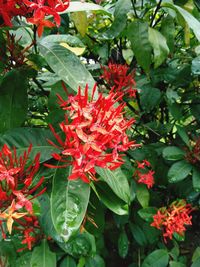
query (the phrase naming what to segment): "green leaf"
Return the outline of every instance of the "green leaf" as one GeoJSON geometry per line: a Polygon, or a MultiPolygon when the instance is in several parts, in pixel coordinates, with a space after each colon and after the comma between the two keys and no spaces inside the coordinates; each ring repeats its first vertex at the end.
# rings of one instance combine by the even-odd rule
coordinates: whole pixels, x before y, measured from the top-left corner
{"type": "Polygon", "coordinates": [[[32,145],[32,151],[29,158],[33,159],[36,155],[38,153],[40,153],[40,162],[44,162],[52,157],[51,154],[55,152],[58,152],[58,149],[57,149],[52,146],[48,144],[47,139],[54,140],[53,134],[52,134],[50,130],[43,129],[39,128],[17,128],[12,130],[5,133],[5,134],[0,136],[0,146],[3,146],[3,144],[7,144],[11,148],[15,146],[17,151],[17,154],[20,155],[24,153],[28,148],[31,143],[32,145]]]}
{"type": "Polygon", "coordinates": [[[94,255],[96,256],[91,257],[86,260],[85,267],[95,267],[93,266],[98,267],[105,267],[105,263],[103,259],[103,258],[98,255],[94,255]]]}
{"type": "Polygon", "coordinates": [[[56,35],[58,34],[51,34],[53,35],[44,36],[46,37],[42,38],[42,42],[49,43],[55,43],[59,44],[62,43],[66,43],[71,46],[74,47],[83,47],[83,48],[85,47],[82,41],[76,36],[75,36],[68,34],[62,34],[56,35]]]}
{"type": "Polygon", "coordinates": [[[177,132],[185,144],[189,147],[191,146],[190,144],[190,140],[185,128],[186,127],[184,127],[177,125],[176,124],[177,132]]]}
{"type": "Polygon", "coordinates": [[[35,247],[32,254],[31,263],[31,267],[56,267],[56,254],[50,251],[48,244],[46,240],[42,240],[41,245],[37,247],[35,247]]]}
{"type": "Polygon", "coordinates": [[[138,225],[134,224],[131,223],[130,226],[131,231],[133,236],[137,243],[141,246],[145,246],[147,244],[147,240],[145,235],[143,231],[138,225]]]}
{"type": "Polygon", "coordinates": [[[97,195],[104,205],[107,207],[115,213],[119,215],[124,215],[128,214],[128,205],[122,200],[118,197],[116,195],[105,182],[99,182],[95,184],[95,186],[94,190],[97,195]]]}
{"type": "Polygon", "coordinates": [[[192,169],[192,165],[187,162],[184,160],[180,161],[179,161],[173,164],[169,170],[168,175],[168,179],[170,183],[175,183],[180,181],[186,178],[190,173],[192,169]]]}
{"type": "Polygon", "coordinates": [[[195,191],[200,191],[200,172],[197,168],[193,167],[193,172],[192,179],[193,187],[195,191]]]}
{"type": "Polygon", "coordinates": [[[23,125],[21,124],[25,121],[27,114],[28,104],[27,87],[28,85],[27,80],[25,74],[21,72],[16,70],[12,70],[5,75],[2,82],[0,86],[0,132],[6,132],[4,131],[23,125]]]}
{"type": "Polygon", "coordinates": [[[168,146],[170,147],[166,147],[163,151],[163,157],[167,160],[179,160],[183,159],[185,155],[185,151],[184,151],[177,147],[173,146],[168,146]]]}
{"type": "Polygon", "coordinates": [[[174,261],[170,261],[169,263],[170,265],[168,266],[173,267],[186,267],[186,265],[180,262],[174,261]]]}
{"type": "Polygon", "coordinates": [[[151,63],[151,54],[152,48],[149,41],[148,27],[148,23],[138,20],[131,23],[128,28],[127,35],[128,39],[131,41],[131,45],[135,56],[138,63],[146,72],[149,72],[150,67],[151,63]]]}
{"type": "Polygon", "coordinates": [[[158,105],[161,99],[161,94],[159,89],[153,87],[149,84],[142,86],[141,92],[140,93],[141,97],[140,98],[141,104],[143,109],[148,112],[152,110],[152,109],[158,105]]]}
{"type": "Polygon", "coordinates": [[[154,67],[156,68],[160,66],[164,61],[167,57],[169,53],[169,49],[167,44],[166,39],[160,32],[152,28],[149,28],[149,40],[153,48],[154,58],[154,67]]]}
{"type": "Polygon", "coordinates": [[[192,262],[194,262],[198,260],[199,258],[200,260],[200,247],[198,246],[195,250],[192,256],[192,262]]]}
{"type": "Polygon", "coordinates": [[[52,69],[60,78],[62,80],[68,84],[76,93],[80,85],[84,89],[87,83],[90,91],[90,93],[95,83],[94,79],[84,65],[75,54],[63,46],[56,43],[46,42],[44,38],[38,45],[40,49],[41,54],[43,55],[46,61],[52,69]]]}
{"type": "Polygon", "coordinates": [[[142,184],[138,184],[137,186],[136,195],[139,202],[143,208],[144,208],[148,207],[150,196],[149,192],[146,186],[147,185],[142,184]]]}
{"type": "Polygon", "coordinates": [[[192,73],[195,75],[200,75],[200,56],[197,57],[192,60],[192,65],[191,70],[192,68],[192,73]]]}
{"type": "Polygon", "coordinates": [[[28,252],[22,255],[23,256],[18,257],[16,262],[16,266],[23,267],[31,267],[31,261],[32,253],[30,252],[28,252]]]}
{"type": "Polygon", "coordinates": [[[174,41],[176,30],[175,32],[175,27],[174,18],[171,16],[169,15],[167,16],[162,19],[161,28],[161,32],[166,39],[167,43],[168,46],[171,52],[175,51],[174,50],[174,41]]]}
{"type": "Polygon", "coordinates": [[[60,267],[76,267],[77,266],[75,261],[72,257],[68,256],[64,258],[59,266],[60,267]]]}
{"type": "Polygon", "coordinates": [[[124,174],[120,168],[116,168],[118,169],[112,171],[108,169],[97,167],[95,168],[100,177],[100,179],[108,184],[113,191],[116,195],[127,203],[129,204],[130,202],[130,189],[127,178],[124,174]]]}
{"type": "Polygon", "coordinates": [[[131,1],[129,0],[118,0],[115,7],[114,17],[114,21],[111,26],[106,33],[104,33],[103,37],[106,38],[112,39],[118,36],[124,29],[126,25],[127,17],[127,13],[130,11],[131,7],[131,1]]]}
{"type": "Polygon", "coordinates": [[[75,12],[71,14],[71,18],[74,23],[75,26],[78,32],[80,33],[82,37],[84,37],[87,31],[88,24],[87,13],[84,11],[78,11],[80,12],[75,12]]]}
{"type": "Polygon", "coordinates": [[[200,265],[200,259],[199,257],[196,261],[195,260],[191,266],[192,267],[199,267],[200,265]]]}
{"type": "Polygon", "coordinates": [[[200,40],[200,32],[199,30],[200,26],[200,22],[192,15],[187,11],[181,7],[170,3],[164,3],[163,1],[162,6],[168,7],[174,10],[186,21],[189,26],[193,31],[195,35],[198,40],[199,42],[200,40]]]}
{"type": "Polygon", "coordinates": [[[70,168],[65,169],[61,168],[57,168],[54,175],[53,180],[53,184],[51,198],[51,214],[53,223],[56,230],[58,234],[62,237],[66,243],[70,237],[77,232],[84,218],[88,204],[90,193],[90,184],[84,183],[81,179],[73,180],[67,180],[70,173],[70,168]]]}
{"type": "Polygon", "coordinates": [[[129,241],[126,233],[124,229],[123,230],[120,234],[118,240],[118,251],[119,255],[121,258],[125,258],[127,256],[129,247],[129,241]]]}
{"type": "Polygon", "coordinates": [[[72,12],[86,11],[99,10],[103,10],[105,9],[101,6],[96,4],[83,2],[77,1],[72,1],[71,0],[70,5],[66,11],[60,13],[62,14],[72,12]]]}
{"type": "Polygon", "coordinates": [[[146,257],[141,267],[167,267],[169,259],[169,256],[166,250],[162,249],[158,249],[153,252],[146,257]]]}
{"type": "Polygon", "coordinates": [[[148,222],[151,222],[153,218],[153,215],[155,215],[157,211],[157,209],[153,207],[148,207],[146,208],[140,209],[138,212],[139,216],[143,219],[148,222]]]}

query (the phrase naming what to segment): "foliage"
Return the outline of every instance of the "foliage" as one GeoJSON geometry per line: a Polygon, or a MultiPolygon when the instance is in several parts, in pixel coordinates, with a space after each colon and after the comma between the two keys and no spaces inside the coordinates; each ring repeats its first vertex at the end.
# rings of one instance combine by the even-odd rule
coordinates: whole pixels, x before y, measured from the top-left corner
{"type": "Polygon", "coordinates": [[[115,266],[140,267],[194,267],[200,265],[199,220],[200,186],[200,106],[199,87],[200,61],[200,5],[198,0],[150,0],[139,0],[53,1],[27,0],[9,1],[0,2],[0,226],[1,232],[0,243],[0,267],[65,267],[115,266]]]}

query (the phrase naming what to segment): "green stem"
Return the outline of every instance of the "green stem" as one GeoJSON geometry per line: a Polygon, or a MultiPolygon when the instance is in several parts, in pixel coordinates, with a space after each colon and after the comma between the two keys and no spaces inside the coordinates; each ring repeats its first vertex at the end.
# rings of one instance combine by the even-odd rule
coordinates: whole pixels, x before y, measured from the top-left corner
{"type": "Polygon", "coordinates": [[[151,21],[150,25],[152,28],[154,20],[157,14],[157,13],[159,10],[161,6],[162,0],[160,0],[156,8],[151,21]]]}

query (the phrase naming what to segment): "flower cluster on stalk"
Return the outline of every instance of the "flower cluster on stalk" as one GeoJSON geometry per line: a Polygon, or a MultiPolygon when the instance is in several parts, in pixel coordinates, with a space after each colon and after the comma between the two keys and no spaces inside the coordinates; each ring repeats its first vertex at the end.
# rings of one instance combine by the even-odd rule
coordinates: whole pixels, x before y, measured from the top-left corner
{"type": "Polygon", "coordinates": [[[134,79],[134,72],[132,72],[128,73],[129,69],[128,65],[118,64],[113,63],[109,62],[108,66],[102,66],[103,74],[102,72],[101,78],[104,79],[109,87],[112,87],[115,92],[120,94],[122,93],[127,96],[133,98],[135,98],[136,94],[136,83],[134,79]]]}
{"type": "Polygon", "coordinates": [[[61,19],[59,13],[65,11],[69,6],[70,0],[31,0],[33,1],[25,0],[0,0],[0,18],[3,22],[0,24],[7,26],[12,26],[12,18],[18,16],[22,16],[26,18],[27,22],[31,23],[37,26],[38,37],[42,35],[43,29],[45,27],[50,27],[60,26],[61,19]],[[53,16],[55,23],[54,23],[49,20],[45,17],[49,15],[53,16]]]}
{"type": "MultiPolygon", "coordinates": [[[[64,121],[60,123],[60,128],[64,135],[64,139],[59,136],[54,130],[52,126],[50,127],[59,145],[57,145],[51,141],[48,142],[61,150],[61,154],[53,154],[53,157],[64,164],[63,166],[72,165],[72,172],[68,179],[81,179],[85,182],[89,182],[90,179],[95,180],[95,167],[109,168],[111,170],[115,169],[123,164],[122,154],[119,152],[124,152],[131,148],[139,146],[134,141],[130,141],[126,132],[133,124],[135,120],[133,118],[129,120],[125,119],[123,115],[124,104],[118,104],[118,101],[122,98],[122,94],[111,92],[105,97],[101,92],[95,100],[96,86],[94,86],[91,99],[89,98],[88,86],[86,86],[84,91],[82,94],[80,87],[76,96],[69,96],[67,100],[58,95],[60,107],[66,112],[64,121]]],[[[49,167],[55,167],[55,166],[48,164],[45,165],[49,167]]]]}
{"type": "Polygon", "coordinates": [[[158,229],[161,229],[163,232],[164,241],[167,242],[167,239],[172,239],[174,233],[178,234],[183,237],[187,225],[192,225],[192,216],[190,215],[193,210],[192,206],[189,204],[187,204],[185,200],[178,200],[174,202],[167,208],[165,207],[160,208],[157,212],[153,217],[154,222],[150,225],[158,229]]]}
{"type": "Polygon", "coordinates": [[[33,206],[33,199],[37,197],[45,192],[46,188],[40,189],[40,191],[36,193],[36,191],[43,183],[45,177],[41,177],[37,183],[33,183],[33,180],[39,169],[39,159],[40,155],[38,153],[31,163],[29,157],[32,149],[32,145],[29,146],[28,150],[23,153],[23,155],[18,156],[15,148],[12,150],[5,144],[0,152],[0,227],[2,234],[3,238],[6,238],[5,223],[9,234],[11,234],[13,230],[15,230],[22,235],[22,244],[27,244],[28,249],[31,249],[31,245],[37,240],[37,237],[39,226],[37,219],[34,215],[33,206]]]}
{"type": "Polygon", "coordinates": [[[135,180],[139,183],[146,184],[148,188],[151,188],[154,184],[154,171],[151,170],[151,165],[149,161],[145,160],[141,161],[143,162],[136,162],[137,164],[137,168],[134,173],[133,176],[135,180]]]}

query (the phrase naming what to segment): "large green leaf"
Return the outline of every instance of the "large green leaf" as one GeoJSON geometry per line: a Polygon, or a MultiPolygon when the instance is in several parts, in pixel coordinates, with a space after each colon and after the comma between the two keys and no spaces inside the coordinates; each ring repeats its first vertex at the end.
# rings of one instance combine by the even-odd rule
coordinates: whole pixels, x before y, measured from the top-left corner
{"type": "Polygon", "coordinates": [[[192,165],[187,162],[184,160],[180,161],[179,161],[173,164],[169,170],[168,175],[169,182],[174,183],[178,182],[184,179],[188,176],[192,169],[192,165]]]}
{"type": "Polygon", "coordinates": [[[184,151],[181,149],[175,146],[168,146],[170,147],[166,147],[163,151],[163,157],[168,160],[179,160],[183,159],[185,155],[185,151],[184,151]]]}
{"type": "Polygon", "coordinates": [[[154,29],[149,27],[149,40],[153,48],[154,58],[154,64],[155,68],[156,68],[161,65],[168,55],[169,51],[168,44],[167,46],[166,38],[158,31],[154,29]]]}
{"type": "Polygon", "coordinates": [[[112,171],[108,169],[97,167],[96,169],[98,174],[100,175],[100,179],[107,183],[116,195],[127,203],[130,203],[130,189],[127,178],[124,174],[120,168],[116,168],[118,169],[112,171]]]}
{"type": "Polygon", "coordinates": [[[65,82],[75,91],[77,91],[79,86],[80,86],[84,89],[87,83],[89,85],[89,89],[92,90],[93,86],[94,86],[95,82],[92,76],[86,68],[85,66],[75,54],[63,46],[53,42],[48,42],[43,39],[39,44],[40,51],[49,65],[52,69],[59,77],[59,78],[65,82]]]}
{"type": "Polygon", "coordinates": [[[169,256],[166,250],[162,249],[158,249],[153,252],[146,257],[141,267],[166,267],[168,265],[169,257],[169,256]]]}
{"type": "Polygon", "coordinates": [[[120,234],[118,240],[118,251],[119,255],[121,258],[125,258],[127,256],[129,247],[129,241],[126,233],[124,229],[120,234]]]}
{"type": "Polygon", "coordinates": [[[27,88],[28,83],[25,74],[19,71],[15,70],[8,72],[4,77],[2,82],[0,86],[0,132],[5,132],[5,131],[22,125],[26,118],[28,105],[27,88]]]}
{"type": "Polygon", "coordinates": [[[136,192],[136,196],[138,201],[141,205],[144,208],[148,207],[149,203],[150,195],[148,190],[146,186],[147,185],[142,184],[138,184],[137,187],[136,192]]]}
{"type": "Polygon", "coordinates": [[[40,128],[17,128],[12,130],[11,130],[0,136],[0,146],[2,146],[6,143],[11,148],[15,146],[18,154],[23,154],[24,151],[28,149],[29,145],[32,144],[32,151],[30,155],[30,158],[34,158],[37,153],[40,153],[40,161],[43,162],[51,158],[51,154],[58,151],[59,150],[50,145],[47,141],[47,139],[54,140],[54,138],[50,130],[48,130],[40,128]]]}
{"type": "Polygon", "coordinates": [[[195,35],[199,42],[200,40],[200,30],[199,32],[200,26],[200,22],[191,14],[187,11],[181,7],[177,5],[170,3],[163,2],[162,6],[171,8],[171,9],[175,10],[178,14],[180,16],[186,21],[189,26],[193,31],[195,35]]]}
{"type": "Polygon", "coordinates": [[[128,214],[128,207],[127,203],[126,203],[117,196],[116,195],[105,182],[99,182],[97,183],[96,184],[94,190],[97,195],[104,205],[115,213],[119,215],[124,215],[128,214]]]}
{"type": "Polygon", "coordinates": [[[171,52],[175,51],[174,50],[174,40],[176,31],[175,29],[175,25],[174,18],[171,16],[169,15],[165,17],[162,20],[161,28],[161,32],[166,39],[167,43],[168,46],[171,52]]]}
{"type": "Polygon", "coordinates": [[[56,267],[56,254],[50,251],[48,244],[46,240],[42,240],[41,245],[37,247],[34,248],[31,259],[31,267],[56,267]]]}
{"type": "Polygon", "coordinates": [[[84,45],[82,41],[77,37],[69,34],[62,34],[56,35],[58,34],[53,34],[51,35],[45,36],[42,40],[42,42],[51,43],[59,43],[57,44],[64,43],[68,43],[70,46],[75,47],[84,47],[84,45]]]}
{"type": "Polygon", "coordinates": [[[151,84],[147,84],[143,86],[142,86],[140,94],[141,97],[140,98],[141,104],[143,109],[148,112],[149,111],[150,111],[158,105],[161,99],[161,95],[162,97],[160,90],[151,86],[151,84]]]}
{"type": "Polygon", "coordinates": [[[128,26],[127,36],[131,42],[132,48],[137,61],[140,66],[147,72],[148,72],[151,64],[151,54],[152,48],[149,41],[148,27],[148,23],[138,20],[133,22],[128,26]]]}
{"type": "Polygon", "coordinates": [[[60,267],[76,267],[77,266],[75,261],[72,257],[68,256],[66,256],[62,261],[60,265],[60,267]]]}
{"type": "Polygon", "coordinates": [[[73,180],[68,180],[67,177],[69,176],[71,169],[69,168],[64,169],[59,167],[55,172],[53,179],[53,184],[51,198],[51,214],[53,223],[56,230],[58,234],[62,237],[66,243],[70,237],[75,233],[76,233],[80,226],[84,218],[88,204],[90,193],[90,184],[84,183],[81,179],[73,180]]]}

